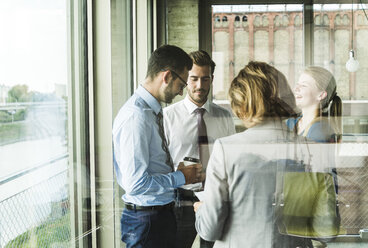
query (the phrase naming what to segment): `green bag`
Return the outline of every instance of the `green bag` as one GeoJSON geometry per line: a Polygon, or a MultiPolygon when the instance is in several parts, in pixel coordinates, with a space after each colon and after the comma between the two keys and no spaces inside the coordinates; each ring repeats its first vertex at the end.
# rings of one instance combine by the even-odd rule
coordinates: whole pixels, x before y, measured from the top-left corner
{"type": "Polygon", "coordinates": [[[340,220],[337,205],[337,198],[335,190],[335,186],[333,177],[330,173],[310,172],[296,172],[280,171],[278,168],[276,188],[276,206],[275,210],[276,216],[276,223],[280,233],[293,236],[313,238],[328,238],[337,236],[339,232],[340,220]]]}

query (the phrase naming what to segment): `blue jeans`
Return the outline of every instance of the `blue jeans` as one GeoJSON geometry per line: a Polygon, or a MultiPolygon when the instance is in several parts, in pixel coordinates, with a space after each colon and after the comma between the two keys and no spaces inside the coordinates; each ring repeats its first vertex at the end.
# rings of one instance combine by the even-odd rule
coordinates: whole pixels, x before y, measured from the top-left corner
{"type": "Polygon", "coordinates": [[[176,225],[175,216],[172,210],[161,210],[139,211],[124,209],[121,218],[121,240],[125,243],[127,248],[166,248],[164,247],[171,248],[175,246],[176,225]]]}

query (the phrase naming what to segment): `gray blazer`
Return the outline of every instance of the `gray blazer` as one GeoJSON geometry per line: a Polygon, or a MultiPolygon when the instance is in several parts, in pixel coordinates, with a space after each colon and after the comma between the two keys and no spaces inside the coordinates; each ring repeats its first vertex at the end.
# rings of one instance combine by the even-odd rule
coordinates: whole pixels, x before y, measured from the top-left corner
{"type": "MultiPolygon", "coordinates": [[[[278,159],[294,158],[294,146],[286,144],[287,139],[292,139],[293,135],[281,120],[272,119],[238,134],[219,139],[215,143],[209,162],[207,170],[207,175],[204,193],[204,201],[196,213],[196,228],[200,236],[206,240],[216,241],[215,247],[237,247],[241,248],[252,247],[308,247],[310,241],[305,239],[292,237],[279,234],[273,217],[274,205],[273,207],[276,178],[276,171],[277,165],[274,161],[278,159]]],[[[301,160],[308,155],[307,151],[299,150],[298,155],[301,160]]]]}

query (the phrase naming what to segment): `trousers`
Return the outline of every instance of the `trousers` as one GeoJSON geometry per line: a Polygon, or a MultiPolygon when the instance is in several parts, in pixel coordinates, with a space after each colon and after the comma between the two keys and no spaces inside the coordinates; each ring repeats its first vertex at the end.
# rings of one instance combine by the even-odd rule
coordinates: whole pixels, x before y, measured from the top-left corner
{"type": "MultiPolygon", "coordinates": [[[[195,215],[193,206],[181,206],[174,209],[177,225],[177,230],[176,237],[175,248],[191,248],[197,234],[195,227],[195,215]]],[[[200,248],[213,248],[214,242],[207,241],[200,238],[200,248]]]]}
{"type": "Polygon", "coordinates": [[[176,221],[173,209],[157,210],[144,210],[144,211],[124,209],[121,218],[121,240],[125,243],[127,248],[171,248],[175,246],[176,226],[176,221]]]}

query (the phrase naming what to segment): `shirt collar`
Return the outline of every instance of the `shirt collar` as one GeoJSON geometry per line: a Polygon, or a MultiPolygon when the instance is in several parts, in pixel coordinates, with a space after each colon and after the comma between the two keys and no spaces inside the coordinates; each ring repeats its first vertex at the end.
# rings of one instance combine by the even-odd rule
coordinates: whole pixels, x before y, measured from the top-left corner
{"type": "Polygon", "coordinates": [[[140,85],[136,91],[135,93],[141,97],[155,113],[156,115],[163,110],[160,104],[154,96],[141,85],[140,85]]]}
{"type": "MultiPolygon", "coordinates": [[[[198,107],[199,109],[199,107],[190,100],[188,95],[188,93],[184,99],[184,104],[189,113],[192,114],[198,107]]],[[[201,107],[200,108],[204,108],[209,114],[210,110],[210,104],[208,100],[207,100],[205,104],[201,107]]]]}

